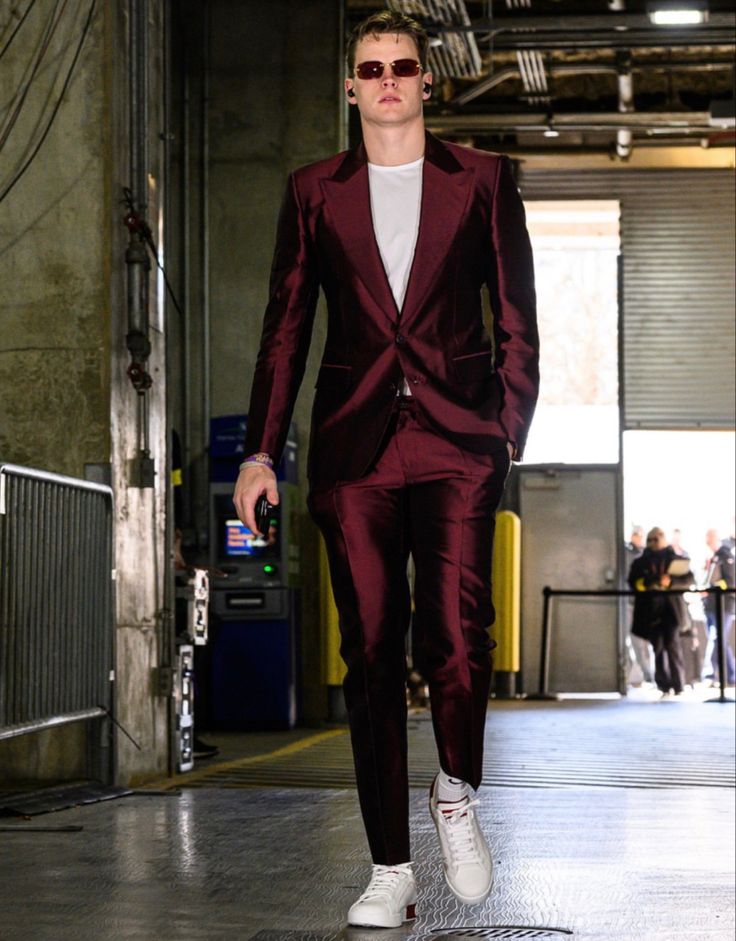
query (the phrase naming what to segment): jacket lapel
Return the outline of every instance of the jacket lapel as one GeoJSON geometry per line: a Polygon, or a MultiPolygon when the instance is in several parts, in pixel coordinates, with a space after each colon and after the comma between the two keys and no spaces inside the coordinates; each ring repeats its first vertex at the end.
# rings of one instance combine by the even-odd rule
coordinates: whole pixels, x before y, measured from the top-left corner
{"type": "Polygon", "coordinates": [[[449,252],[472,191],[473,170],[464,168],[438,139],[427,132],[426,138],[419,231],[406,294],[401,314],[397,308],[380,255],[374,231],[370,202],[367,158],[362,144],[350,152],[332,177],[321,181],[327,212],[347,258],[376,303],[392,322],[408,319],[418,310],[440,271],[449,252]]]}
{"type": "Polygon", "coordinates": [[[375,235],[371,210],[367,161],[363,144],[349,153],[332,178],[322,180],[321,184],[329,219],[337,234],[346,256],[376,303],[391,321],[397,321],[399,314],[380,255],[375,235]]]}
{"type": "Polygon", "coordinates": [[[428,132],[426,140],[420,223],[414,258],[402,311],[402,321],[409,319],[421,306],[448,256],[459,225],[465,213],[472,190],[474,172],[472,168],[465,169],[439,140],[428,132]]]}

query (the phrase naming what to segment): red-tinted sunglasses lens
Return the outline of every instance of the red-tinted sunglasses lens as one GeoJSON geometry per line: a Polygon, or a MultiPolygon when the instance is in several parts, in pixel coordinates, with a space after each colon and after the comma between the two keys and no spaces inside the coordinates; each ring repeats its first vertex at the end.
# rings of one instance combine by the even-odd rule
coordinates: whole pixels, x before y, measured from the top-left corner
{"type": "Polygon", "coordinates": [[[368,61],[356,65],[356,73],[359,78],[365,80],[380,78],[383,74],[384,68],[384,64],[379,61],[368,61]]]}
{"type": "Polygon", "coordinates": [[[407,77],[416,77],[420,72],[421,68],[420,63],[412,59],[401,59],[391,63],[394,76],[402,78],[407,77]]]}
{"type": "MultiPolygon", "coordinates": [[[[395,76],[400,78],[409,77],[413,77],[419,74],[421,70],[420,63],[412,59],[401,59],[389,64],[395,76]]],[[[356,73],[359,78],[365,80],[376,79],[381,78],[384,72],[385,64],[379,61],[368,61],[356,65],[356,73]]]]}

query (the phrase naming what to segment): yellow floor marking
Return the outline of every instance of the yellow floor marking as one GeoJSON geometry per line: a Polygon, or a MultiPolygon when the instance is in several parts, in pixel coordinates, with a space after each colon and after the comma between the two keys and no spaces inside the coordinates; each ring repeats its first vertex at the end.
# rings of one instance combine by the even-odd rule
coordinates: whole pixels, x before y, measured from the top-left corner
{"type": "Polygon", "coordinates": [[[194,771],[176,775],[157,782],[151,782],[142,786],[141,790],[157,788],[171,788],[197,781],[217,773],[238,769],[251,765],[272,760],[296,753],[313,746],[320,742],[348,734],[346,729],[334,729],[321,732],[266,753],[242,758],[210,765],[200,771],[194,771]]]}

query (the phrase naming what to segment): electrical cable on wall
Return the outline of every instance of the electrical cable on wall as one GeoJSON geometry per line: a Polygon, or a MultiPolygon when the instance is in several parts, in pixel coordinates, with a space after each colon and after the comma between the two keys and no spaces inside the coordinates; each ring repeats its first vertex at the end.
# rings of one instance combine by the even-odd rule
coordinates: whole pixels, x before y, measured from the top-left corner
{"type": "Polygon", "coordinates": [[[12,103],[8,109],[9,115],[5,125],[0,133],[0,150],[3,148],[13,128],[16,124],[40,67],[44,59],[58,26],[64,14],[68,0],[64,0],[61,9],[57,14],[61,0],[57,0],[56,5],[53,10],[40,42],[39,47],[32,57],[30,67],[30,74],[15,94],[12,103]]]}
{"type": "Polygon", "coordinates": [[[87,36],[90,31],[97,0],[91,0],[90,5],[83,30],[60,94],[40,139],[23,165],[10,182],[0,192],[0,203],[4,200],[23,176],[35,159],[46,139],[50,131],[70,83],[87,36]]]}
{"type": "Polygon", "coordinates": [[[24,13],[16,25],[15,28],[7,41],[0,51],[0,60],[4,56],[12,43],[15,37],[23,25],[34,6],[37,0],[31,0],[24,13]]]}

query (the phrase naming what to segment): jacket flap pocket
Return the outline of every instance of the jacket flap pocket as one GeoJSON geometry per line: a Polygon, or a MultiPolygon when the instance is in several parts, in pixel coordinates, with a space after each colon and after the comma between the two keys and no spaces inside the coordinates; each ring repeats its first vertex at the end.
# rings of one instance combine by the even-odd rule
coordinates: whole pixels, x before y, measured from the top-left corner
{"type": "Polygon", "coordinates": [[[494,372],[492,351],[489,350],[453,358],[453,366],[458,379],[465,382],[477,382],[490,379],[494,372]]]}
{"type": "Polygon", "coordinates": [[[315,385],[316,388],[328,387],[342,389],[346,389],[351,385],[352,377],[352,367],[339,364],[323,363],[320,367],[315,385]]]}

